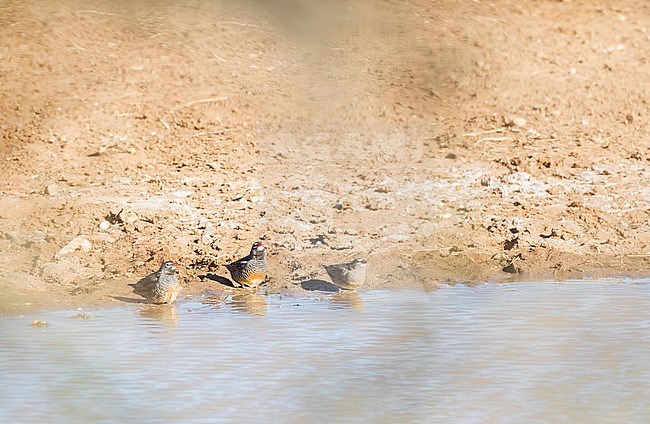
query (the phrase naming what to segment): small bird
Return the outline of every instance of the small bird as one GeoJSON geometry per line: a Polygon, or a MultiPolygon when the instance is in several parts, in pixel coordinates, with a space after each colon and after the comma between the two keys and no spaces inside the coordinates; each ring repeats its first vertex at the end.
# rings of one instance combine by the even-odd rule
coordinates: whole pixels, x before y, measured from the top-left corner
{"type": "Polygon", "coordinates": [[[265,280],[267,268],[266,255],[266,248],[260,241],[253,243],[249,255],[225,266],[230,272],[232,279],[237,287],[241,286],[256,287],[265,280]]]}
{"type": "Polygon", "coordinates": [[[133,288],[133,292],[143,297],[152,303],[159,304],[172,304],[176,299],[182,289],[176,276],[175,271],[178,264],[176,261],[166,261],[161,266],[159,270],[143,278],[135,284],[128,284],[133,288]]]}
{"type": "Polygon", "coordinates": [[[338,286],[340,289],[349,290],[354,290],[360,287],[365,282],[367,260],[358,258],[349,263],[330,265],[324,266],[334,285],[338,286]]]}

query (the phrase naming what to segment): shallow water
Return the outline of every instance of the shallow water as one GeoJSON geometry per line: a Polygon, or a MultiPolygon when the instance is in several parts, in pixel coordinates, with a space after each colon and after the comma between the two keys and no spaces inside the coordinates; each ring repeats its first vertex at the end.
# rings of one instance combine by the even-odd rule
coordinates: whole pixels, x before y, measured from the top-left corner
{"type": "Polygon", "coordinates": [[[132,306],[101,310],[48,312],[22,317],[0,316],[0,422],[254,422],[460,422],[464,423],[607,422],[650,422],[650,284],[636,282],[522,283],[443,287],[434,292],[398,291],[369,291],[355,295],[294,298],[238,296],[207,303],[189,302],[170,307],[132,306]],[[33,319],[48,321],[48,326],[32,327],[33,319]]]}

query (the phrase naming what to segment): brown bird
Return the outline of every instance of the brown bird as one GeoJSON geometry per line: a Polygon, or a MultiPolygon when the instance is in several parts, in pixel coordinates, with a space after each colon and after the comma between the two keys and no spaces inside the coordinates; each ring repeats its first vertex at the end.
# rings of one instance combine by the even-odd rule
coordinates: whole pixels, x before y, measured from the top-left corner
{"type": "Polygon", "coordinates": [[[341,289],[348,290],[354,290],[361,286],[364,282],[366,277],[366,267],[367,261],[364,259],[354,259],[352,262],[348,263],[339,264],[324,266],[333,283],[334,284],[341,289]]]}
{"type": "Polygon", "coordinates": [[[232,279],[237,287],[242,286],[251,287],[255,287],[262,283],[266,277],[267,266],[266,257],[266,249],[260,241],[253,243],[249,255],[225,266],[230,272],[232,279]]]}
{"type": "Polygon", "coordinates": [[[176,299],[182,289],[176,276],[175,271],[178,264],[176,261],[167,261],[162,264],[159,270],[143,278],[135,284],[128,284],[133,288],[133,292],[143,297],[152,303],[159,304],[172,304],[176,299]]]}

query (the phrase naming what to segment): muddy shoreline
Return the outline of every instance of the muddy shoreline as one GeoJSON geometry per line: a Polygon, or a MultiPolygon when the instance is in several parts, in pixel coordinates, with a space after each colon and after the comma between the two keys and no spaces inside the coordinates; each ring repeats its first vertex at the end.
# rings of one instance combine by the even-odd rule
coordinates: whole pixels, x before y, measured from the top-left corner
{"type": "MultiPolygon", "coordinates": [[[[563,269],[560,262],[550,263],[547,258],[542,259],[529,257],[522,263],[538,265],[515,274],[496,269],[493,259],[483,255],[443,254],[439,252],[419,252],[411,257],[403,256],[400,262],[386,266],[394,258],[393,254],[384,257],[372,256],[371,262],[377,265],[369,270],[368,280],[360,290],[416,290],[425,292],[437,290],[441,285],[465,284],[470,285],[487,283],[534,282],[580,280],[585,284],[604,279],[624,283],[634,279],[647,278],[647,272],[643,269],[647,259],[640,257],[596,257],[572,256],[565,253],[557,256],[568,263],[579,264],[573,269],[563,269]],[[643,271],[629,271],[636,268],[643,271]]],[[[127,285],[137,276],[116,278],[94,283],[91,290],[79,290],[77,285],[69,285],[67,291],[43,290],[37,291],[15,285],[2,287],[3,298],[0,302],[0,314],[11,315],[50,310],[75,309],[88,309],[124,306],[130,304],[146,305],[146,301],[133,293],[127,285]]],[[[269,281],[256,289],[233,288],[223,282],[227,280],[227,273],[200,273],[194,279],[181,269],[179,273],[183,290],[180,301],[205,301],[214,298],[220,299],[230,296],[278,295],[297,298],[324,297],[335,295],[336,290],[325,273],[315,269],[310,274],[300,275],[293,273],[284,278],[274,273],[278,266],[277,259],[272,261],[269,281]]]]}

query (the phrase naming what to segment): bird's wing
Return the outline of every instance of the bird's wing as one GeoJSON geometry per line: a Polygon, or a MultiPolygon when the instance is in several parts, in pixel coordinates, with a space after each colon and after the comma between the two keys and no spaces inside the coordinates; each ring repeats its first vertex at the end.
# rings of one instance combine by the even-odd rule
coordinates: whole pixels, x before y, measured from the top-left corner
{"type": "Polygon", "coordinates": [[[152,283],[156,283],[159,279],[160,275],[157,271],[153,273],[148,275],[142,278],[138,283],[138,284],[142,283],[145,284],[152,283]]]}
{"type": "Polygon", "coordinates": [[[343,270],[339,265],[328,265],[330,266],[325,266],[325,268],[327,272],[330,276],[331,277],[335,279],[341,278],[343,270]]]}
{"type": "Polygon", "coordinates": [[[149,292],[158,281],[158,277],[159,277],[158,273],[153,273],[148,275],[137,282],[138,283],[130,284],[128,285],[134,288],[133,292],[137,294],[141,294],[149,292]]]}
{"type": "Polygon", "coordinates": [[[241,259],[236,261],[230,264],[226,265],[226,266],[229,270],[234,269],[244,269],[249,261],[247,259],[243,258],[241,259]]]}

